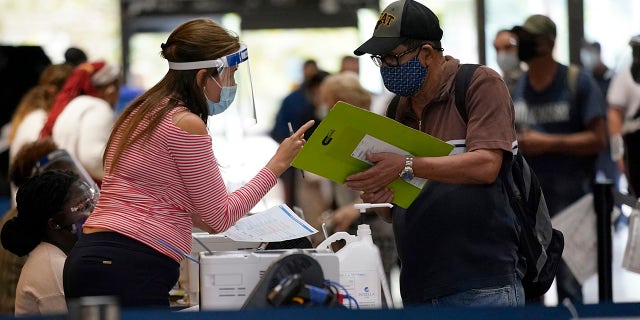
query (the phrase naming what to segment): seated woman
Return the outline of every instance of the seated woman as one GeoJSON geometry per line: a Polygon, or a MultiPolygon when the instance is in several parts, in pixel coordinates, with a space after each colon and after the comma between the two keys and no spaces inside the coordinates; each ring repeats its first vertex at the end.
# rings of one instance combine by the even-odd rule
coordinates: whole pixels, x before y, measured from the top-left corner
{"type": "Polygon", "coordinates": [[[24,315],[62,314],[67,312],[63,290],[62,271],[67,254],[78,239],[82,224],[94,207],[96,198],[91,186],[85,182],[76,173],[69,171],[52,170],[35,174],[19,187],[16,198],[18,215],[5,223],[0,233],[2,244],[9,251],[19,256],[29,255],[21,272],[16,291],[15,315],[24,315]]]}
{"type": "MultiPolygon", "coordinates": [[[[4,215],[0,221],[0,228],[8,221],[14,218],[17,214],[15,199],[15,195],[17,191],[17,187],[23,183],[34,173],[36,166],[40,159],[49,153],[58,149],[57,145],[50,138],[46,138],[27,143],[20,148],[10,165],[9,172],[9,176],[12,188],[12,206],[4,215]]],[[[15,291],[22,267],[26,261],[26,257],[19,257],[0,246],[0,314],[14,314],[15,300],[15,291]]]]}

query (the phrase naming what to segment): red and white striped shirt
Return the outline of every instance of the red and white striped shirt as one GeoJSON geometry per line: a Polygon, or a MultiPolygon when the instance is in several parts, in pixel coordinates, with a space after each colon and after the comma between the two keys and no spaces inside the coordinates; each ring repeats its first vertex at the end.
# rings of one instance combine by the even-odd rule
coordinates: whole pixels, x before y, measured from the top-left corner
{"type": "MultiPolygon", "coordinates": [[[[219,170],[212,148],[212,140],[210,136],[189,134],[173,124],[172,117],[175,112],[188,110],[184,107],[178,107],[169,112],[157,128],[149,128],[148,122],[143,121],[135,131],[154,130],[149,139],[141,139],[124,151],[120,156],[118,165],[111,173],[111,165],[114,154],[113,146],[107,146],[108,150],[105,156],[105,176],[103,180],[100,197],[97,206],[86,222],[84,226],[108,229],[137,240],[178,261],[184,257],[161,243],[163,241],[187,253],[191,251],[191,234],[192,228],[191,213],[200,213],[204,222],[220,233],[225,231],[257,204],[277,182],[277,177],[270,169],[262,168],[256,176],[244,186],[229,194],[219,170]]],[[[119,142],[123,137],[118,135],[113,138],[115,143],[119,142]]]]}

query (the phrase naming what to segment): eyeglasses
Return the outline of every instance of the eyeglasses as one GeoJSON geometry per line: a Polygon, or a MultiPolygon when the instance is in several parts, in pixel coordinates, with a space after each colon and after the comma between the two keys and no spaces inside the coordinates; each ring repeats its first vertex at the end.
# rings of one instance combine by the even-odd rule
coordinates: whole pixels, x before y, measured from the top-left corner
{"type": "Polygon", "coordinates": [[[423,45],[420,45],[409,49],[401,53],[397,54],[387,54],[382,56],[380,55],[371,55],[371,58],[376,66],[380,67],[384,66],[395,67],[399,65],[399,59],[404,56],[421,47],[423,45]]]}
{"type": "Polygon", "coordinates": [[[72,213],[81,212],[92,212],[95,207],[97,203],[97,201],[96,197],[88,197],[79,203],[69,208],[72,213]]]}
{"type": "Polygon", "coordinates": [[[82,196],[81,200],[75,203],[70,208],[71,213],[81,212],[84,213],[88,213],[92,212],[96,205],[98,200],[98,193],[90,186],[84,181],[78,180],[77,184],[80,184],[78,191],[82,192],[82,196]]]}

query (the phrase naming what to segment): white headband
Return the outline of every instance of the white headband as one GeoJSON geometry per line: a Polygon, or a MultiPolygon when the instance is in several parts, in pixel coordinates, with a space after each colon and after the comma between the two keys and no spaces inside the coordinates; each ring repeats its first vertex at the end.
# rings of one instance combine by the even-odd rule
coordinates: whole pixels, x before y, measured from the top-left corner
{"type": "Polygon", "coordinates": [[[189,62],[168,62],[169,69],[176,70],[191,70],[226,67],[234,66],[248,60],[248,51],[246,45],[240,43],[240,47],[239,51],[233,53],[215,60],[209,60],[189,62]]]}
{"type": "Polygon", "coordinates": [[[107,63],[91,77],[92,83],[95,86],[102,86],[108,84],[117,80],[120,76],[121,71],[119,67],[107,63]]]}

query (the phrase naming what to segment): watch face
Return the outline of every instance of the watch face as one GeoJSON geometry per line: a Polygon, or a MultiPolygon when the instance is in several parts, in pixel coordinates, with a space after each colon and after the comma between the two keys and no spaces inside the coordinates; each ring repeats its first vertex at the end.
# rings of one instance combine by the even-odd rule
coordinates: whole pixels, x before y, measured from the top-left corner
{"type": "Polygon", "coordinates": [[[402,172],[401,177],[402,179],[406,180],[410,180],[414,178],[413,172],[410,170],[406,170],[406,169],[402,172]]]}

